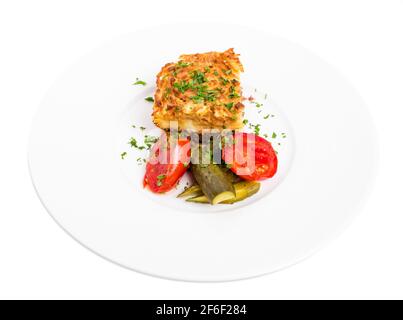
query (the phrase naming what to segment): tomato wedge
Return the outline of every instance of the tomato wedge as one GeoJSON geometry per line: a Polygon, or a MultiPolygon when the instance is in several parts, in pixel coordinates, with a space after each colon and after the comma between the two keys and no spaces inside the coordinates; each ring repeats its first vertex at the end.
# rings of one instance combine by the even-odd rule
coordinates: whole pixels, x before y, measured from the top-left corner
{"type": "Polygon", "coordinates": [[[246,180],[263,180],[273,177],[277,171],[278,161],[277,156],[270,142],[261,137],[251,133],[244,133],[238,132],[233,135],[233,143],[225,145],[222,152],[222,156],[224,160],[234,173],[246,180]]]}
{"type": "Polygon", "coordinates": [[[187,170],[190,162],[190,141],[186,139],[178,140],[176,144],[172,147],[166,140],[166,136],[164,134],[156,143],[151,150],[151,154],[146,166],[146,171],[143,183],[144,187],[148,186],[151,191],[155,193],[163,193],[172,189],[187,170]]]}

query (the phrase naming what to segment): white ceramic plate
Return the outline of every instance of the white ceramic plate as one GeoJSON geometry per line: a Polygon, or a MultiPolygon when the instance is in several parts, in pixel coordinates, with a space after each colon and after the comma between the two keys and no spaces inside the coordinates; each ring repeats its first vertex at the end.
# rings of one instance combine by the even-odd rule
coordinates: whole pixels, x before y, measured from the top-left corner
{"type": "Polygon", "coordinates": [[[195,281],[222,281],[251,277],[279,270],[306,258],[341,232],[357,213],[371,186],[377,159],[377,148],[372,121],[359,95],[334,69],[302,47],[257,31],[226,25],[196,25],[189,24],[158,27],[127,35],[110,42],[82,58],[55,83],[45,98],[34,121],[29,150],[29,163],[34,184],[43,204],[55,219],[70,235],[97,254],[121,265],[137,271],[166,278],[195,281]],[[153,93],[156,74],[165,63],[175,61],[180,54],[224,50],[232,47],[240,54],[245,70],[242,81],[246,96],[253,95],[263,106],[259,108],[247,102],[247,117],[252,123],[261,123],[262,133],[266,133],[279,154],[279,171],[274,179],[263,182],[261,191],[254,197],[233,206],[211,206],[191,204],[175,198],[183,186],[163,196],[156,196],[141,188],[144,167],[137,164],[137,159],[145,156],[127,145],[131,136],[141,140],[144,134],[158,134],[160,130],[152,126],[151,105],[143,99],[153,93]],[[146,87],[132,85],[137,76],[148,83],[146,87]],[[128,153],[123,161],[120,156],[123,151],[128,153]],[[268,114],[275,115],[262,120],[268,114]]]}

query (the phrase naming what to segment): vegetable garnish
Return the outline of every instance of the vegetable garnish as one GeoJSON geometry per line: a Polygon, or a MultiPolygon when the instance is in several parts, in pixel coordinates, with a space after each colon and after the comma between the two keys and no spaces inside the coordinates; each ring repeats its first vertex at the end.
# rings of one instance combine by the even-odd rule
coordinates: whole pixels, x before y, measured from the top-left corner
{"type": "Polygon", "coordinates": [[[182,68],[187,67],[191,64],[183,61],[179,61],[176,65],[176,66],[182,68]]]}
{"type": "Polygon", "coordinates": [[[200,84],[202,84],[206,82],[207,80],[204,73],[199,71],[193,71],[191,74],[191,76],[194,82],[200,84]]]}
{"type": "Polygon", "coordinates": [[[172,146],[166,142],[165,135],[164,135],[153,145],[150,156],[146,166],[146,172],[144,178],[144,186],[148,186],[151,191],[157,193],[164,193],[174,188],[182,175],[186,172],[187,168],[184,164],[188,164],[190,161],[190,141],[186,139],[182,139],[172,146]]]}
{"type": "Polygon", "coordinates": [[[251,103],[255,104],[256,107],[259,108],[263,106],[264,105],[255,101],[251,102],[251,103]]]}
{"type": "Polygon", "coordinates": [[[238,98],[240,97],[236,92],[234,87],[232,86],[230,87],[230,91],[229,98],[232,99],[238,98]]]}
{"type": "Polygon", "coordinates": [[[234,103],[233,102],[229,102],[231,103],[224,104],[227,109],[230,110],[231,110],[234,105],[234,103]]]}
{"type": "MultiPolygon", "coordinates": [[[[260,188],[260,183],[255,181],[242,181],[234,184],[234,187],[236,196],[227,200],[223,201],[219,203],[226,204],[232,204],[244,200],[249,197],[250,197],[258,192],[260,188]]],[[[188,189],[189,192],[184,191],[180,196],[181,197],[193,196],[185,201],[188,202],[201,203],[210,203],[208,198],[202,193],[198,192],[199,186],[195,185],[188,189]]]]}
{"type": "Polygon", "coordinates": [[[200,187],[206,197],[207,201],[214,205],[231,199],[235,198],[235,190],[233,185],[219,166],[215,164],[192,164],[192,171],[193,175],[200,187]]]}
{"type": "Polygon", "coordinates": [[[133,137],[131,137],[129,143],[131,146],[131,147],[136,148],[138,148],[138,144],[136,139],[133,137]]]}
{"type": "Polygon", "coordinates": [[[232,164],[231,170],[236,174],[247,180],[262,180],[273,177],[277,170],[277,164],[278,162],[276,154],[270,143],[262,137],[249,133],[242,133],[238,132],[234,134],[235,144],[233,145],[226,145],[223,149],[223,158],[226,163],[232,164]]]}
{"type": "Polygon", "coordinates": [[[154,102],[154,98],[150,96],[148,97],[147,98],[146,96],[145,101],[151,102],[154,102]]]}
{"type": "Polygon", "coordinates": [[[138,79],[140,78],[136,78],[136,82],[133,83],[133,85],[139,85],[146,86],[147,83],[144,81],[138,79]]]}
{"type": "Polygon", "coordinates": [[[122,154],[120,155],[122,160],[124,160],[127,154],[127,152],[122,152],[124,153],[120,153],[122,154]]]}

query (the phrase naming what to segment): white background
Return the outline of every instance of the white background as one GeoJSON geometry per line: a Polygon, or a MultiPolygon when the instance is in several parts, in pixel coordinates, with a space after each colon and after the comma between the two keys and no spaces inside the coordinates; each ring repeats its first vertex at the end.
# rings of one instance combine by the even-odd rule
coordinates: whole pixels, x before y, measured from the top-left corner
{"type": "MultiPolygon", "coordinates": [[[[270,299],[303,298],[307,299],[348,298],[403,298],[403,151],[403,2],[398,0],[354,1],[239,1],[209,0],[197,1],[118,1],[90,1],[0,0],[0,279],[0,298],[23,298],[188,299],[270,299]],[[303,45],[339,69],[359,91],[369,107],[377,125],[381,147],[381,164],[376,186],[372,196],[362,213],[342,236],[313,257],[291,268],[268,276],[237,282],[209,284],[186,283],[157,279],[124,269],[102,259],[83,248],[60,229],[42,207],[32,187],[27,166],[27,144],[31,121],[44,94],[58,75],[78,58],[108,39],[144,27],[173,21],[219,21],[254,26],[303,45]]],[[[179,31],[172,35],[172,42],[183,40],[179,31]]]]}

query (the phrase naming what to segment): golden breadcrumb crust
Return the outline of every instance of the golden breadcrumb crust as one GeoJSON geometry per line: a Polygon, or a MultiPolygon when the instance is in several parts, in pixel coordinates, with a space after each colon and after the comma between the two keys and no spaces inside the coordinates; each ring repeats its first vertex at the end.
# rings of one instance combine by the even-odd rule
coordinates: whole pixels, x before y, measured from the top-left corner
{"type": "Polygon", "coordinates": [[[199,54],[191,54],[181,55],[177,63],[167,63],[158,74],[156,83],[157,87],[154,98],[153,120],[156,125],[163,129],[168,129],[171,121],[178,121],[179,130],[190,129],[200,132],[204,129],[238,129],[243,127],[243,112],[242,95],[239,78],[244,69],[237,55],[232,48],[222,52],[211,52],[199,54]]]}

